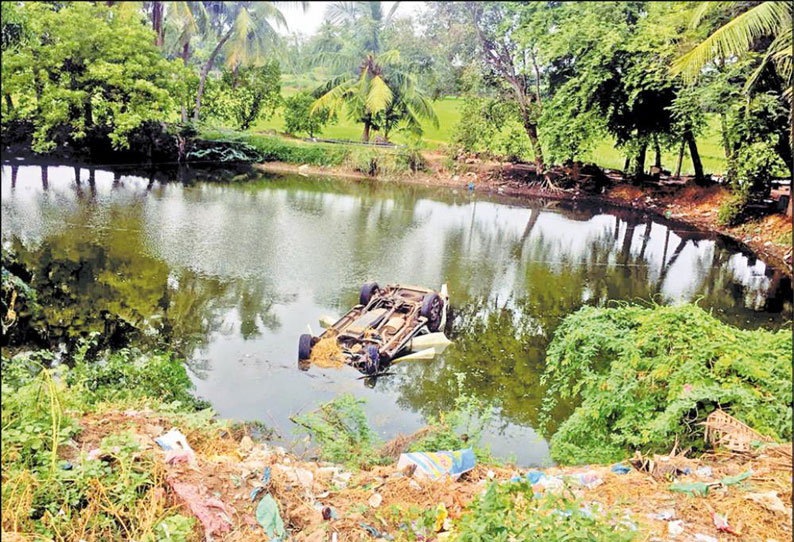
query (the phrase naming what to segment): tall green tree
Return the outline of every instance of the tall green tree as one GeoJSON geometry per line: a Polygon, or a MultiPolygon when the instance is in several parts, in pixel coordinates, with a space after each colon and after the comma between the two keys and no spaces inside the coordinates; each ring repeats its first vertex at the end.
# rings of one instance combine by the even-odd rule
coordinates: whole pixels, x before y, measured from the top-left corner
{"type": "Polygon", "coordinates": [[[185,75],[179,63],[163,58],[155,43],[155,34],[143,24],[140,14],[98,4],[77,2],[60,5],[36,2],[19,4],[18,8],[24,17],[27,38],[10,54],[3,54],[2,89],[10,98],[3,103],[3,125],[16,120],[28,122],[33,126],[33,149],[41,153],[53,149],[57,142],[78,141],[91,134],[109,138],[115,148],[127,148],[129,135],[147,122],[160,122],[174,117],[177,110],[176,96],[181,95],[185,75]]]}
{"type": "Polygon", "coordinates": [[[781,82],[783,96],[789,103],[789,156],[794,145],[794,101],[792,97],[792,21],[792,7],[790,2],[766,1],[757,4],[746,2],[723,2],[705,3],[692,17],[692,27],[706,24],[709,14],[728,14],[730,18],[674,62],[671,68],[673,73],[682,75],[686,81],[691,83],[702,77],[705,67],[733,58],[742,58],[755,51],[764,52],[763,58],[745,85],[745,91],[749,92],[758,82],[768,65],[774,66],[781,82]]]}
{"type": "Polygon", "coordinates": [[[543,152],[538,135],[538,120],[542,106],[540,94],[540,74],[536,61],[536,41],[520,43],[516,36],[515,31],[525,10],[534,10],[536,6],[510,2],[466,2],[466,7],[478,37],[482,60],[492,73],[508,85],[519,110],[524,128],[533,146],[536,166],[540,172],[545,168],[543,152]]]}
{"type": "Polygon", "coordinates": [[[342,106],[346,106],[350,115],[364,125],[362,140],[368,143],[372,130],[383,129],[387,132],[398,123],[402,123],[413,132],[421,132],[421,120],[427,120],[437,125],[438,120],[429,99],[420,89],[415,76],[407,70],[398,50],[381,51],[383,29],[390,24],[399,3],[395,3],[389,12],[384,14],[382,2],[334,2],[328,7],[327,16],[334,23],[343,25],[350,31],[353,38],[346,47],[336,51],[326,51],[321,57],[340,74],[325,84],[321,94],[312,107],[313,111],[328,110],[331,115],[337,112],[342,106]]]}
{"type": "Polygon", "coordinates": [[[220,53],[224,54],[226,67],[232,69],[241,66],[262,64],[267,53],[275,51],[280,41],[274,25],[287,28],[286,20],[275,2],[264,1],[260,2],[250,1],[227,2],[211,0],[203,2],[209,18],[209,33],[217,41],[200,72],[198,88],[196,94],[193,116],[194,123],[198,121],[202,104],[202,99],[207,77],[213,68],[220,53]]]}

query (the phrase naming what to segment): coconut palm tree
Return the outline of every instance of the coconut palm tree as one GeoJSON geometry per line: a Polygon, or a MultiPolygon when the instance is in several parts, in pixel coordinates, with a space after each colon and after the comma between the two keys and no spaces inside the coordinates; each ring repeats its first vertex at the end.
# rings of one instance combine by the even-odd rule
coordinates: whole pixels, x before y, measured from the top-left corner
{"type": "MultiPolygon", "coordinates": [[[[777,72],[785,82],[784,94],[790,105],[790,144],[794,145],[794,102],[792,102],[792,7],[789,2],[775,1],[765,1],[747,9],[720,27],[704,40],[674,62],[672,68],[673,74],[681,74],[686,81],[692,82],[697,79],[703,67],[715,59],[738,57],[748,53],[761,37],[773,37],[772,41],[761,64],[747,82],[744,91],[749,91],[758,79],[762,71],[770,62],[774,64],[777,72]]],[[[705,4],[696,12],[692,22],[693,27],[697,27],[707,12],[737,4],[734,2],[714,2],[705,4]]]]}
{"type": "Polygon", "coordinates": [[[326,109],[333,115],[341,106],[347,106],[349,114],[364,125],[362,140],[368,142],[373,129],[387,132],[399,122],[415,133],[421,132],[420,119],[428,120],[437,126],[438,121],[429,98],[421,91],[415,78],[406,69],[397,50],[381,51],[382,46],[381,33],[391,22],[399,2],[395,3],[385,16],[382,2],[368,2],[333,2],[326,11],[326,18],[334,24],[340,24],[348,28],[354,39],[341,49],[322,52],[318,56],[318,61],[332,68],[337,75],[318,90],[323,94],[313,104],[312,111],[326,109]]]}
{"type": "MultiPolygon", "coordinates": [[[[240,1],[232,2],[211,0],[202,2],[208,14],[210,33],[218,40],[200,73],[199,83],[193,115],[194,122],[198,121],[206,79],[220,53],[224,54],[226,66],[233,69],[240,66],[254,64],[263,60],[266,54],[277,49],[280,42],[275,26],[286,28],[288,24],[278,7],[279,2],[261,1],[240,1]]],[[[300,2],[304,9],[308,6],[308,2],[300,2]]]]}

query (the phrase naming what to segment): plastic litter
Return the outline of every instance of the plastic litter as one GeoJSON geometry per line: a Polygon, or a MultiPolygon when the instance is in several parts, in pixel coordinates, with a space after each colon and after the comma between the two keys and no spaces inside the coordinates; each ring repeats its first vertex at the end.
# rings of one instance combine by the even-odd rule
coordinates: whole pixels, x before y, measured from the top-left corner
{"type": "Polygon", "coordinates": [[[720,483],[726,486],[734,485],[748,478],[752,475],[752,469],[738,475],[733,476],[725,477],[720,480],[720,483]]]}
{"type": "Polygon", "coordinates": [[[631,468],[621,463],[616,463],[618,464],[613,465],[610,470],[614,473],[624,475],[622,474],[627,474],[630,472],[631,468]]]}
{"type": "Polygon", "coordinates": [[[207,497],[202,495],[205,491],[194,485],[169,479],[168,482],[175,495],[177,495],[188,507],[193,514],[201,523],[204,528],[205,533],[210,536],[215,533],[220,533],[229,531],[232,527],[227,511],[223,502],[214,497],[207,497]]]}
{"type": "Polygon", "coordinates": [[[64,461],[60,466],[61,469],[64,470],[71,470],[73,469],[73,465],[69,462],[68,461],[64,461]]]}
{"type": "Polygon", "coordinates": [[[270,540],[274,540],[274,535],[276,540],[280,540],[286,533],[283,521],[280,515],[276,501],[270,494],[266,494],[262,499],[256,509],[256,517],[257,521],[264,530],[270,540]]]}
{"type": "Polygon", "coordinates": [[[436,512],[436,516],[434,526],[435,531],[437,532],[441,531],[444,527],[445,522],[448,517],[448,512],[443,502],[438,505],[436,512]]]}
{"type": "Polygon", "coordinates": [[[271,475],[271,467],[265,467],[263,475],[261,481],[261,486],[253,489],[250,493],[250,498],[252,503],[260,493],[265,490],[270,481],[271,475]]]}
{"type": "Polygon", "coordinates": [[[400,455],[396,468],[402,470],[411,465],[415,465],[414,476],[418,478],[426,478],[437,480],[448,477],[456,480],[462,474],[474,468],[476,461],[473,450],[470,448],[462,450],[450,451],[404,453],[400,455]]]}
{"type": "Polygon", "coordinates": [[[676,521],[671,521],[667,523],[667,528],[669,536],[676,537],[684,532],[684,524],[683,520],[674,520],[676,521]]]}
{"type": "Polygon", "coordinates": [[[176,464],[185,463],[190,463],[194,458],[191,451],[180,449],[171,449],[166,452],[165,462],[172,465],[176,464]]]}
{"type": "Polygon", "coordinates": [[[377,493],[373,493],[368,500],[368,504],[373,508],[378,508],[382,502],[383,498],[381,494],[377,493]]]}
{"type": "MultiPolygon", "coordinates": [[[[195,454],[194,452],[188,443],[186,437],[177,428],[172,428],[171,430],[155,439],[155,441],[160,447],[166,451],[182,451],[186,453],[188,461],[192,463],[195,461],[195,454]]],[[[165,460],[168,461],[168,456],[165,460]]],[[[177,457],[176,455],[171,457],[177,457]]]]}
{"type": "Polygon", "coordinates": [[[665,521],[673,520],[675,517],[675,509],[664,509],[656,513],[650,513],[646,515],[650,519],[665,521]]]}
{"type": "Polygon", "coordinates": [[[749,493],[745,495],[745,498],[757,502],[769,510],[785,514],[787,513],[787,509],[778,495],[776,491],[767,491],[769,492],[757,493],[749,493]]]}
{"type": "Polygon", "coordinates": [[[368,524],[363,522],[359,522],[359,526],[363,528],[369,535],[375,538],[382,538],[386,540],[395,540],[392,536],[386,533],[383,533],[374,527],[368,524]]]}
{"type": "Polygon", "coordinates": [[[586,471],[586,472],[571,474],[571,480],[575,483],[585,488],[592,489],[602,484],[603,482],[595,471],[586,471]]]}
{"type": "Polygon", "coordinates": [[[669,488],[670,491],[687,493],[694,496],[706,496],[709,488],[712,485],[704,482],[694,482],[692,483],[680,483],[672,484],[669,488]]]}
{"type": "Polygon", "coordinates": [[[717,538],[707,535],[700,533],[696,533],[694,536],[694,540],[698,542],[719,542],[717,538]]]}
{"type": "Polygon", "coordinates": [[[700,477],[705,477],[709,478],[713,476],[712,470],[710,466],[701,466],[696,469],[696,474],[700,477]]]}
{"type": "Polygon", "coordinates": [[[737,536],[741,536],[742,532],[738,531],[733,527],[729,525],[726,515],[722,515],[715,512],[713,514],[713,518],[714,524],[718,531],[726,532],[737,536]]]}

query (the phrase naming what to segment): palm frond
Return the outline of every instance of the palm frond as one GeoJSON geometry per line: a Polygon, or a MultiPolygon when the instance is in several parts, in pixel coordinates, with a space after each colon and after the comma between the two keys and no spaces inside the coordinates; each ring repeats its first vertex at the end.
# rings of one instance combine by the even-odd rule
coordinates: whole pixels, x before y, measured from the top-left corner
{"type": "Polygon", "coordinates": [[[391,49],[382,53],[377,56],[376,61],[379,65],[387,66],[398,65],[400,62],[400,54],[399,50],[395,49],[391,49]]]}
{"type": "Polygon", "coordinates": [[[379,76],[375,76],[370,79],[368,91],[365,100],[366,107],[374,114],[386,109],[392,101],[393,95],[392,91],[383,79],[379,76]]]}
{"type": "Polygon", "coordinates": [[[718,29],[702,42],[674,62],[671,71],[674,75],[681,74],[687,82],[696,79],[701,70],[709,61],[719,57],[728,58],[746,53],[757,38],[761,36],[773,34],[791,22],[791,7],[787,2],[767,1],[756,6],[736,17],[718,29]]]}
{"type": "Polygon", "coordinates": [[[784,95],[788,100],[791,95],[792,69],[792,32],[783,32],[771,43],[767,52],[760,64],[753,72],[744,85],[743,92],[748,93],[754,88],[763,72],[770,62],[774,64],[779,76],[788,83],[787,87],[784,91],[784,95]]]}
{"type": "Polygon", "coordinates": [[[324,94],[314,102],[310,110],[310,115],[320,110],[325,109],[329,110],[329,115],[332,115],[343,105],[345,96],[350,94],[353,81],[348,78],[324,94]]]}

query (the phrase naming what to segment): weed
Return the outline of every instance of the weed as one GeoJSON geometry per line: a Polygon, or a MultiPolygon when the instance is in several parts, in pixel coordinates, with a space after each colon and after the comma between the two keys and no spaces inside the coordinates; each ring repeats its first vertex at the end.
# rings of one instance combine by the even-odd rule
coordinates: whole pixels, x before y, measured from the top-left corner
{"type": "Polygon", "coordinates": [[[524,481],[512,483],[491,483],[485,492],[472,503],[458,525],[458,540],[462,542],[482,542],[494,540],[531,541],[537,540],[550,541],[585,541],[600,540],[614,542],[627,542],[636,538],[630,527],[614,516],[599,510],[591,510],[571,495],[560,495],[548,494],[540,498],[534,497],[530,482],[524,481]]]}
{"type": "Polygon", "coordinates": [[[293,421],[299,425],[299,430],[307,430],[318,447],[320,455],[324,460],[345,464],[351,467],[362,467],[372,465],[378,461],[376,450],[377,437],[368,425],[363,406],[366,401],[355,398],[352,394],[344,394],[308,413],[295,417],[293,421]]]}
{"type": "Polygon", "coordinates": [[[493,419],[494,407],[478,398],[465,392],[465,375],[461,373],[456,373],[456,382],[458,391],[452,409],[437,416],[431,416],[428,420],[429,431],[426,436],[415,442],[410,447],[410,451],[427,451],[452,450],[473,447],[478,460],[493,463],[494,459],[489,450],[480,446],[483,431],[493,419]]]}

